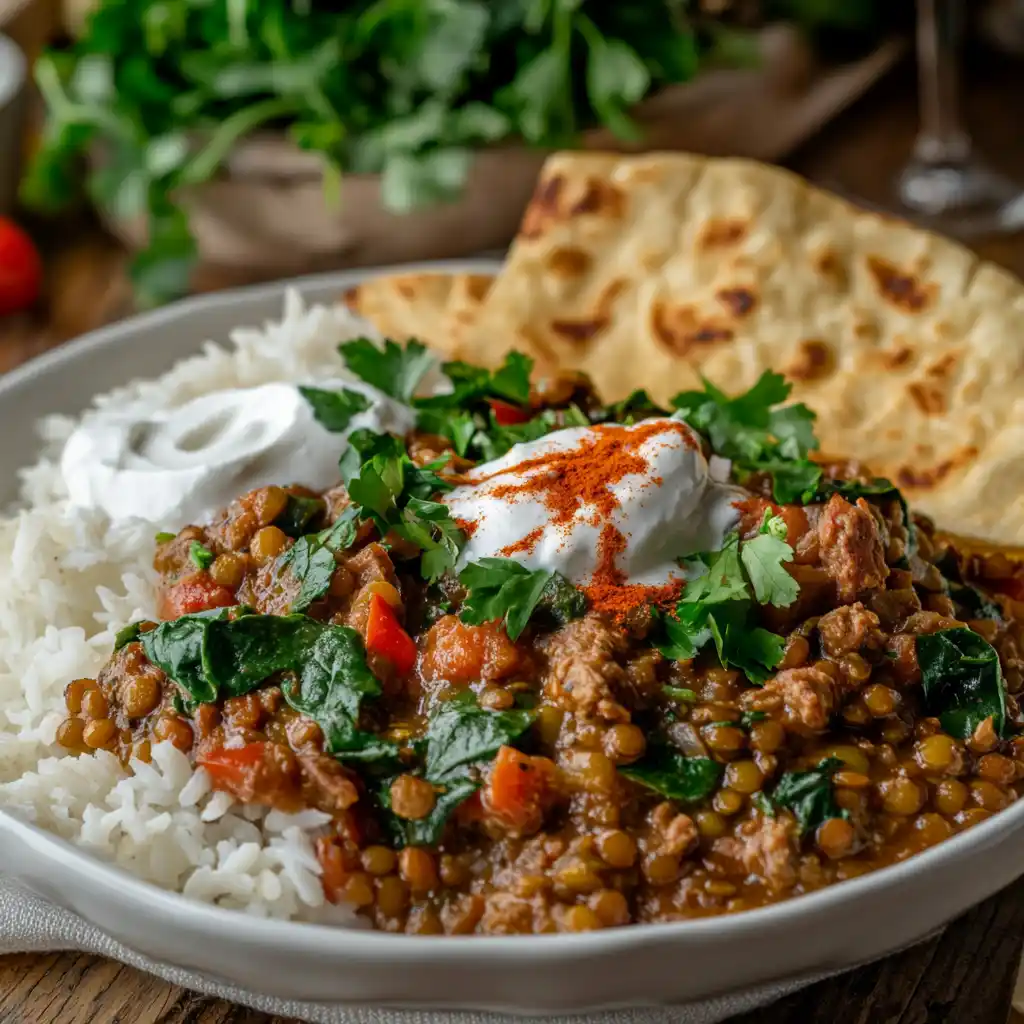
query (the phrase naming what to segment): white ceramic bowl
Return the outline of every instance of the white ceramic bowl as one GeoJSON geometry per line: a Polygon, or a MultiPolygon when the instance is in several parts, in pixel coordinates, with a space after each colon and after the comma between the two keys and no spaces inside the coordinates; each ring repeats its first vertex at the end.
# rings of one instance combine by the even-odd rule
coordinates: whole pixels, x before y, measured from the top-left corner
{"type": "MultiPolygon", "coordinates": [[[[574,935],[538,937],[409,937],[261,920],[195,903],[159,890],[94,859],[54,837],[0,813],[0,867],[56,903],[72,909],[141,954],[272,996],[412,1008],[485,1009],[526,1014],[591,1012],[603,1009],[708,1001],[773,982],[793,982],[867,961],[920,939],[1024,873],[1024,804],[1023,800],[988,821],[904,863],[781,904],[726,917],[574,935]]],[[[164,371],[207,339],[223,340],[232,326],[259,322],[279,315],[284,283],[193,299],[99,331],[40,358],[0,380],[0,477],[7,489],[0,500],[12,497],[15,469],[31,460],[35,448],[32,422],[48,412],[79,412],[95,392],[164,371]]],[[[300,280],[294,284],[311,300],[329,301],[367,274],[350,272],[300,280]]],[[[487,271],[494,264],[462,263],[433,266],[487,271]]]]}

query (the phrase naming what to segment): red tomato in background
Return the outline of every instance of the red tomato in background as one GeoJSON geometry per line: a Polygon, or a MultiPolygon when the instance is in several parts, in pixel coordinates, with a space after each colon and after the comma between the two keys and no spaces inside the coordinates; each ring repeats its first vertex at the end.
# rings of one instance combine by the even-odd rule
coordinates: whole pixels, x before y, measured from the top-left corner
{"type": "Polygon", "coordinates": [[[38,252],[28,235],[19,227],[7,218],[0,217],[0,316],[20,311],[32,305],[39,296],[42,279],[42,263],[38,252]]]}

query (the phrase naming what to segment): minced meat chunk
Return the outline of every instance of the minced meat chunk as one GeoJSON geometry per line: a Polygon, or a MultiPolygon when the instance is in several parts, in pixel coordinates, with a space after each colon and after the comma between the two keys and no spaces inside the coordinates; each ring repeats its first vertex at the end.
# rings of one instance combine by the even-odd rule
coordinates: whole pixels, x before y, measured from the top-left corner
{"type": "Polygon", "coordinates": [[[852,505],[836,493],[828,502],[818,523],[821,562],[829,576],[836,582],[838,599],[844,603],[850,603],[866,592],[882,588],[889,571],[885,561],[885,553],[878,525],[866,501],[862,498],[852,505]]]}

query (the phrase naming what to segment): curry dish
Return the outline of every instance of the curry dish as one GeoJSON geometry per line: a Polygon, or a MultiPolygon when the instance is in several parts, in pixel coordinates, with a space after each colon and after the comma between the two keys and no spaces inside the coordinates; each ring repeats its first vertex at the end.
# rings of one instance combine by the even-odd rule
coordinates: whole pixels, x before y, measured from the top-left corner
{"type": "MultiPolygon", "coordinates": [[[[345,433],[361,399],[305,389],[320,422],[339,432],[340,484],[323,494],[284,485],[251,490],[207,522],[157,537],[154,565],[161,577],[162,621],[130,625],[98,678],[70,681],[58,740],[75,754],[104,749],[146,761],[152,744],[170,740],[235,799],[292,811],[312,806],[333,816],[316,846],[327,899],[355,907],[383,930],[425,934],[507,934],[576,931],[735,912],[810,892],[908,858],[1003,809],[1016,799],[1024,772],[1019,706],[1022,576],[1003,553],[962,554],[924,518],[910,514],[898,489],[852,462],[829,462],[814,452],[813,417],[802,405],[784,405],[788,387],[770,372],[747,394],[731,399],[712,387],[678,396],[671,409],[657,409],[643,393],[607,407],[581,377],[529,381],[529,361],[514,355],[495,373],[447,364],[451,392],[417,400],[407,384],[370,381],[418,409],[418,427],[403,438],[366,429],[345,433]],[[672,491],[672,505],[660,519],[651,510],[672,491]]],[[[416,378],[417,347],[388,345],[388,364],[416,378]]]]}

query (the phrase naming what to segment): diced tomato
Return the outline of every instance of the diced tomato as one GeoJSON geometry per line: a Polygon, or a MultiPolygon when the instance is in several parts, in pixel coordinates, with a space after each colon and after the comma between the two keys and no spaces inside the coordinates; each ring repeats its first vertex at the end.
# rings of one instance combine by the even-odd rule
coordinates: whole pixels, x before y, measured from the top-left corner
{"type": "Polygon", "coordinates": [[[510,403],[497,399],[489,399],[488,403],[494,415],[496,423],[500,426],[509,426],[527,422],[530,418],[529,412],[510,403]]]}
{"type": "Polygon", "coordinates": [[[464,624],[456,615],[440,618],[431,628],[427,635],[421,669],[424,678],[430,680],[444,680],[457,685],[464,685],[483,679],[500,679],[515,674],[522,664],[522,653],[510,639],[502,622],[490,622],[477,626],[464,624]]]}
{"type": "Polygon", "coordinates": [[[401,625],[393,608],[380,594],[373,594],[370,599],[369,610],[366,627],[366,644],[367,650],[388,659],[399,673],[404,675],[410,672],[415,664],[417,652],[415,643],[401,625]]]}
{"type": "Polygon", "coordinates": [[[315,845],[316,853],[321,869],[321,882],[325,896],[329,902],[338,903],[349,874],[345,867],[342,850],[331,837],[324,836],[317,839],[315,845]]]}
{"type": "Polygon", "coordinates": [[[209,774],[216,788],[232,789],[241,786],[249,775],[264,762],[266,747],[265,742],[253,742],[241,747],[233,748],[217,748],[201,754],[197,759],[209,774]]]}
{"type": "Polygon", "coordinates": [[[214,582],[208,575],[197,573],[182,579],[169,587],[162,590],[160,600],[160,614],[162,619],[169,620],[178,618],[184,615],[219,607],[229,607],[236,603],[235,595],[231,590],[214,582]]]}
{"type": "Polygon", "coordinates": [[[523,832],[534,831],[542,824],[544,810],[549,801],[555,768],[553,763],[549,758],[528,756],[509,746],[502,746],[499,750],[487,785],[483,792],[481,800],[486,815],[515,831],[523,832]]]}

